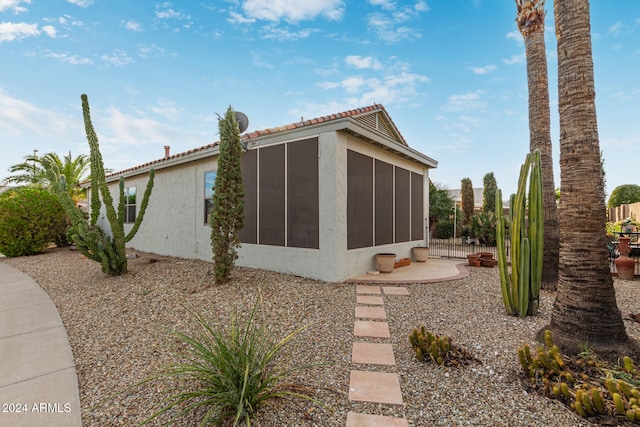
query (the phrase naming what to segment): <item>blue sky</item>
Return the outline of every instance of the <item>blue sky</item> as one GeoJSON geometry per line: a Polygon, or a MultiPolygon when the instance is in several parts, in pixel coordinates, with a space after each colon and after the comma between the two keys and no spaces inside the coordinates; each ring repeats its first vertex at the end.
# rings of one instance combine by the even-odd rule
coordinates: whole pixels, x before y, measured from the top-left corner
{"type": "MultiPolygon", "coordinates": [[[[0,0],[0,178],[8,176],[7,168],[32,152],[89,153],[82,121],[80,94],[87,93],[106,168],[118,170],[161,158],[166,144],[176,153],[218,141],[217,117],[230,105],[249,116],[249,132],[378,103],[384,105],[410,146],[439,161],[439,168],[431,172],[431,180],[455,189],[466,176],[479,188],[486,173],[493,172],[505,195],[515,191],[519,168],[528,149],[527,87],[523,40],[515,25],[516,2],[491,0],[361,1],[323,0],[203,0],[199,1],[91,0],[0,0]]],[[[600,142],[604,154],[608,193],[621,184],[640,182],[640,5],[637,0],[591,0],[591,15],[600,142]]],[[[552,2],[548,0],[546,26],[556,183],[559,187],[558,147],[557,72],[552,2]]]]}

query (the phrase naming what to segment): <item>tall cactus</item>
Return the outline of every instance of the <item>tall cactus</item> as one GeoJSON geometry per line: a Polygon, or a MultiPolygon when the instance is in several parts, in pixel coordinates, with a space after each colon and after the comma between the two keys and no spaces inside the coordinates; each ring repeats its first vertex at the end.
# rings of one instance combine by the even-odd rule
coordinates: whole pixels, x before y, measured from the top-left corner
{"type": "Polygon", "coordinates": [[[510,198],[510,213],[511,271],[509,275],[506,255],[505,240],[505,220],[502,203],[502,194],[499,189],[496,200],[497,234],[498,256],[501,286],[504,305],[508,314],[523,317],[534,314],[538,311],[540,284],[541,286],[544,224],[542,202],[542,188],[540,154],[540,150],[536,150],[532,153],[528,153],[520,172],[517,193],[510,198]],[[529,196],[527,201],[526,195],[527,181],[529,179],[529,196]]]}
{"type": "MultiPolygon", "coordinates": [[[[113,199],[107,183],[101,154],[99,149],[98,140],[91,121],[88,99],[86,95],[81,95],[85,127],[87,138],[90,148],[91,172],[91,213],[88,221],[75,205],[66,191],[66,183],[63,176],[56,179],[53,175],[54,189],[73,223],[68,233],[80,252],[88,258],[101,263],[102,271],[110,275],[120,275],[127,272],[127,260],[125,250],[125,244],[133,238],[137,232],[143,219],[153,187],[154,177],[154,169],[150,170],[148,183],[141,203],[141,207],[133,226],[129,233],[125,235],[124,230],[125,205],[124,184],[124,178],[120,176],[119,189],[119,201],[117,211],[114,207],[113,199]],[[107,233],[96,223],[102,206],[104,201],[106,216],[110,224],[111,236],[107,233]]],[[[53,170],[47,170],[47,174],[58,174],[53,170]]]]}

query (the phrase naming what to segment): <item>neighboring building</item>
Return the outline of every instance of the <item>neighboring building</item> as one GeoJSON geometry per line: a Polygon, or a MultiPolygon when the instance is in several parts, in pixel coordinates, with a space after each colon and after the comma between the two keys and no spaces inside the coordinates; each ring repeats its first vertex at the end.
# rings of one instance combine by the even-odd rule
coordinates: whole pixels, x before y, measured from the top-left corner
{"type": "Polygon", "coordinates": [[[636,221],[640,221],[640,202],[637,202],[629,204],[623,204],[616,207],[608,209],[608,220],[612,222],[616,222],[624,220],[630,218],[636,221]]]}
{"type": "MultiPolygon", "coordinates": [[[[375,105],[243,135],[242,142],[247,149],[242,158],[243,179],[245,187],[245,225],[240,234],[242,243],[236,265],[283,272],[332,282],[346,279],[375,268],[374,254],[381,252],[394,252],[400,257],[409,257],[413,246],[425,244],[428,213],[429,169],[438,166],[435,160],[409,147],[382,105],[375,105]]],[[[127,199],[125,233],[130,229],[140,205],[150,169],[155,168],[155,184],[142,225],[129,245],[137,250],[178,257],[211,260],[212,256],[208,215],[217,166],[218,142],[172,156],[165,146],[165,158],[109,175],[106,179],[118,204],[118,179],[124,176],[127,199]]],[[[100,225],[108,230],[108,223],[102,215],[100,225]]]]}

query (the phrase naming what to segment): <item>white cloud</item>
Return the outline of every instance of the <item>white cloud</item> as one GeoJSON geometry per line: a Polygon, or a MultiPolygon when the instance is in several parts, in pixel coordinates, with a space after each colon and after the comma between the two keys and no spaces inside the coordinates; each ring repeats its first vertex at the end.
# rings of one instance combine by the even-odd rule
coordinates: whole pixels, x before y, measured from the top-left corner
{"type": "Polygon", "coordinates": [[[308,38],[312,33],[318,31],[313,29],[302,29],[296,32],[292,32],[285,29],[279,28],[273,25],[264,27],[265,33],[263,37],[266,39],[270,39],[280,41],[293,41],[308,38]]]}
{"type": "Polygon", "coordinates": [[[394,1],[382,0],[369,0],[372,5],[381,7],[382,11],[370,14],[367,18],[367,23],[370,29],[382,40],[388,43],[394,43],[402,40],[419,38],[423,36],[418,30],[410,27],[406,23],[421,14],[430,10],[428,5],[424,1],[420,1],[412,6],[409,5],[398,8],[394,1]]]}
{"type": "Polygon", "coordinates": [[[70,55],[66,53],[59,53],[50,51],[46,51],[43,55],[44,57],[53,59],[68,63],[74,65],[89,65],[93,63],[91,59],[84,57],[80,57],[76,55],[70,55]]]}
{"type": "MultiPolygon", "coordinates": [[[[25,136],[34,136],[43,137],[50,139],[53,137],[69,137],[69,123],[74,123],[74,120],[64,115],[54,111],[47,110],[29,102],[16,98],[10,96],[5,92],[0,89],[0,134],[9,135],[16,137],[25,136]]],[[[81,128],[76,130],[81,133],[81,128]]]]}
{"type": "Polygon", "coordinates": [[[28,11],[25,7],[21,6],[21,3],[30,4],[32,0],[0,0],[0,12],[4,12],[6,10],[12,10],[15,14],[28,11]]]}
{"type": "Polygon", "coordinates": [[[106,116],[101,125],[103,129],[107,129],[101,139],[106,142],[136,146],[144,145],[152,143],[160,143],[164,145],[171,145],[171,143],[176,141],[177,130],[159,121],[142,116],[136,116],[124,113],[115,107],[111,106],[106,110],[106,116]]]}
{"type": "Polygon", "coordinates": [[[608,35],[612,35],[616,36],[620,34],[624,26],[620,21],[614,23],[614,24],[610,26],[607,32],[608,35]]]}
{"type": "Polygon", "coordinates": [[[455,112],[484,109],[486,107],[486,103],[481,99],[485,92],[480,90],[475,92],[458,95],[454,95],[450,96],[446,104],[441,109],[448,112],[455,112]]]}
{"type": "Polygon", "coordinates": [[[370,56],[363,57],[363,56],[352,55],[345,58],[345,63],[349,66],[353,67],[357,69],[371,69],[378,70],[382,68],[382,66],[379,61],[375,58],[370,56]]]}
{"type": "Polygon", "coordinates": [[[469,68],[474,74],[481,75],[486,74],[497,69],[498,68],[494,65],[486,65],[488,66],[476,67],[469,67],[469,68]]]}
{"type": "Polygon", "coordinates": [[[283,19],[290,22],[298,22],[306,20],[312,20],[320,16],[333,21],[340,20],[343,16],[345,8],[343,0],[309,0],[301,2],[298,0],[247,0],[241,5],[244,13],[248,19],[256,19],[272,21],[278,21],[283,19]]]}
{"type": "Polygon", "coordinates": [[[19,23],[5,22],[0,24],[0,43],[6,41],[12,41],[18,39],[35,36],[41,34],[38,28],[38,24],[28,24],[23,22],[19,23]]]}
{"type": "Polygon", "coordinates": [[[181,112],[176,106],[175,102],[163,99],[160,99],[157,104],[157,105],[149,107],[152,112],[156,114],[164,117],[171,120],[176,120],[180,116],[181,112]]]}
{"type": "Polygon", "coordinates": [[[515,54],[508,58],[502,60],[505,64],[510,65],[524,63],[526,59],[526,56],[524,52],[520,54],[515,54]]]}
{"type": "Polygon", "coordinates": [[[506,38],[510,40],[513,40],[521,44],[525,43],[524,42],[524,39],[522,35],[519,30],[516,30],[509,32],[506,34],[506,38]]]}
{"type": "Polygon", "coordinates": [[[93,4],[93,0],[66,0],[70,3],[80,7],[85,8],[93,4]]]}
{"type": "Polygon", "coordinates": [[[42,29],[42,31],[52,38],[55,38],[57,33],[55,27],[51,26],[43,26],[42,29]]]}
{"type": "Polygon", "coordinates": [[[144,44],[138,46],[137,55],[143,58],[156,58],[162,56],[164,53],[164,49],[154,44],[148,45],[144,44]]]}
{"type": "Polygon", "coordinates": [[[131,20],[128,21],[121,21],[121,24],[125,29],[138,32],[142,31],[141,23],[131,20]]]}
{"type": "Polygon", "coordinates": [[[274,66],[266,61],[263,57],[264,56],[256,52],[251,52],[252,60],[252,64],[257,67],[260,68],[270,69],[274,68],[274,66]]]}
{"type": "Polygon", "coordinates": [[[117,66],[121,66],[129,64],[133,62],[133,60],[125,51],[121,50],[116,50],[109,54],[103,54],[100,58],[105,62],[111,65],[117,66]]]}
{"type": "Polygon", "coordinates": [[[172,3],[168,2],[165,2],[156,7],[160,10],[156,10],[155,13],[157,19],[168,19],[185,20],[189,20],[191,19],[190,15],[184,13],[180,11],[176,11],[173,7],[172,3]]]}

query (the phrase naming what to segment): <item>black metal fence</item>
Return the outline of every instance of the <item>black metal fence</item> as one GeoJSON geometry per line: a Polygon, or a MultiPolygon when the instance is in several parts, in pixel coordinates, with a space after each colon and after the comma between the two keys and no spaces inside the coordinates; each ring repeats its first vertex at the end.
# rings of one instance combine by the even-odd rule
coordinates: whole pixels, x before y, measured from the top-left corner
{"type": "MultiPolygon", "coordinates": [[[[463,237],[464,238],[434,239],[430,239],[430,256],[458,259],[466,259],[468,254],[480,252],[489,252],[494,254],[494,258],[497,258],[497,250],[496,246],[487,246],[463,237]]],[[[632,245],[632,250],[629,256],[635,261],[635,275],[640,277],[640,246],[636,245],[632,245]]],[[[610,250],[610,257],[609,257],[611,272],[617,274],[615,263],[615,259],[620,255],[616,252],[615,245],[610,250]]],[[[510,241],[506,240],[506,246],[507,260],[510,261],[510,241]]]]}
{"type": "MultiPolygon", "coordinates": [[[[434,256],[448,258],[457,258],[466,259],[468,254],[473,254],[479,252],[491,252],[497,259],[497,250],[496,246],[489,246],[481,244],[475,240],[471,240],[463,237],[462,238],[436,239],[430,239],[430,256],[434,256]]],[[[507,257],[509,261],[510,247],[510,243],[507,239],[506,244],[507,257]]]]}

